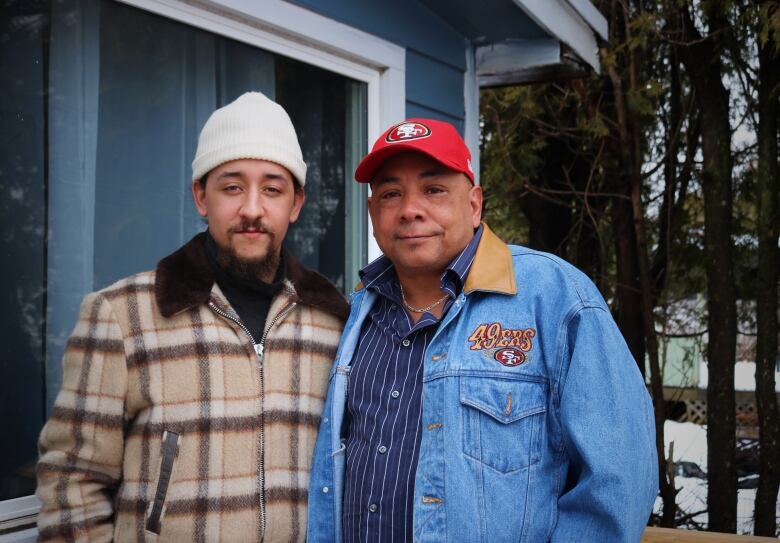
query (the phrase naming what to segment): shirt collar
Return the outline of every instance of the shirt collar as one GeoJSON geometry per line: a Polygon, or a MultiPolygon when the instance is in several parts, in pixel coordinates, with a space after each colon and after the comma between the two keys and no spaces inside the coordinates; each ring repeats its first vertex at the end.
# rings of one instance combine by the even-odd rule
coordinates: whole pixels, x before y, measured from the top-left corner
{"type": "MultiPolygon", "coordinates": [[[[454,258],[441,275],[440,282],[441,288],[454,299],[462,290],[472,265],[483,231],[483,224],[479,225],[467,246],[454,258]]],[[[380,287],[389,286],[397,283],[397,276],[393,264],[386,256],[382,255],[367,265],[359,272],[361,281],[365,288],[374,290],[385,294],[387,290],[380,287]]]]}

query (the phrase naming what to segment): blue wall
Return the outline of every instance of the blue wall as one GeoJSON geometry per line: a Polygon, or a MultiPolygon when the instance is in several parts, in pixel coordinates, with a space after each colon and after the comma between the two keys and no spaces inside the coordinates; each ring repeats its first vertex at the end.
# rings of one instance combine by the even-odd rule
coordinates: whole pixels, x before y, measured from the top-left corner
{"type": "Polygon", "coordinates": [[[422,4],[414,0],[398,0],[391,3],[375,0],[294,0],[293,3],[406,48],[406,111],[408,117],[417,116],[441,119],[453,123],[463,134],[464,122],[464,83],[466,38],[422,4]]]}

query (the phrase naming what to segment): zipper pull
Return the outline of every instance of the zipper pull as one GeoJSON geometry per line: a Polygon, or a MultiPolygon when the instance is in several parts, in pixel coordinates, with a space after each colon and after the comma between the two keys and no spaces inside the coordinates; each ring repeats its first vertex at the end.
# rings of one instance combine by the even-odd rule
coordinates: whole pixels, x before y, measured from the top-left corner
{"type": "Polygon", "coordinates": [[[264,347],[263,343],[256,343],[258,344],[254,344],[254,349],[261,363],[263,361],[264,353],[264,347]]]}

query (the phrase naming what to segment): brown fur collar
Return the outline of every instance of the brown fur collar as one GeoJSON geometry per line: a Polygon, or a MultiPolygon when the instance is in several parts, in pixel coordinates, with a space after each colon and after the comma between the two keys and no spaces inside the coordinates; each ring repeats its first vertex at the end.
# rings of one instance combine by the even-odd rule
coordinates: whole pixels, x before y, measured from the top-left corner
{"type": "MultiPolygon", "coordinates": [[[[215,280],[205,252],[205,233],[200,233],[179,249],[159,262],[156,271],[155,296],[163,317],[169,317],[183,310],[208,302],[215,280]]],[[[287,270],[287,278],[292,282],[301,303],[315,307],[345,320],[349,313],[349,307],[344,297],[329,280],[320,274],[303,266],[289,251],[283,249],[287,270]]]]}

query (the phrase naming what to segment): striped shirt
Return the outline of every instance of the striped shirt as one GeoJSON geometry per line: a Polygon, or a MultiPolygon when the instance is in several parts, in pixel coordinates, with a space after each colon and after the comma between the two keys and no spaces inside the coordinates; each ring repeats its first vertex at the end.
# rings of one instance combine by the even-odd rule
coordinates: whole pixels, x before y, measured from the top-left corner
{"type": "MultiPolygon", "coordinates": [[[[427,312],[414,324],[402,305],[398,280],[392,263],[383,255],[359,272],[365,288],[375,291],[379,296],[362,328],[357,350],[353,358],[347,397],[346,432],[346,462],[343,527],[345,543],[412,541],[412,518],[415,475],[420,445],[422,377],[424,353],[439,324],[439,319],[427,312]]],[[[483,231],[480,225],[469,244],[452,262],[441,276],[440,286],[449,296],[444,309],[445,315],[453,299],[461,292],[483,231]]]]}

